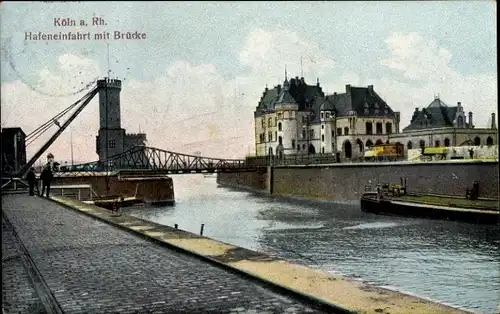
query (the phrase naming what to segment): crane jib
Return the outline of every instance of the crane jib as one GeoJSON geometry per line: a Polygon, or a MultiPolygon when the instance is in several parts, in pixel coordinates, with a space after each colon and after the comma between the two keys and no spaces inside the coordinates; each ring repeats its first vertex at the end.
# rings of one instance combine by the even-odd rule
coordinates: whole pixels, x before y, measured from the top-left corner
{"type": "Polygon", "coordinates": [[[100,88],[101,87],[96,87],[80,99],[77,103],[84,101],[77,109],[68,119],[56,132],[36,153],[26,164],[23,168],[18,171],[17,177],[23,177],[28,170],[36,161],[55,141],[86,106],[97,94],[100,88]]]}

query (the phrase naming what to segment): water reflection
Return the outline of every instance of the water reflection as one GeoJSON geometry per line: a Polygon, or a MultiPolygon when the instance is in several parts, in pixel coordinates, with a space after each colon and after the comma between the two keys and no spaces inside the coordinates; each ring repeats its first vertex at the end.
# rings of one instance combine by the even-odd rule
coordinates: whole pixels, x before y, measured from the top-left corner
{"type": "Polygon", "coordinates": [[[363,213],[357,204],[341,204],[286,201],[282,199],[262,198],[250,193],[218,188],[214,178],[204,178],[200,175],[173,176],[177,203],[174,207],[136,210],[132,214],[166,225],[178,224],[181,229],[199,233],[201,223],[205,224],[204,235],[219,240],[247,248],[260,251],[314,267],[318,267],[331,272],[360,277],[364,280],[380,285],[392,286],[427,297],[489,313],[496,312],[500,293],[500,234],[498,226],[480,226],[462,223],[382,216],[363,213]]]}

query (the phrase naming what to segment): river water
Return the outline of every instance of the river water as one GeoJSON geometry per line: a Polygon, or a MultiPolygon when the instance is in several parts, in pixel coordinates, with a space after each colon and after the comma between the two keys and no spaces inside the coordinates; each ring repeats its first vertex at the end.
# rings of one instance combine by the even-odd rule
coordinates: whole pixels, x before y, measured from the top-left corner
{"type": "Polygon", "coordinates": [[[137,209],[132,211],[132,215],[170,226],[177,224],[182,229],[199,234],[201,224],[205,224],[204,235],[211,238],[250,249],[263,252],[302,264],[366,281],[377,285],[390,287],[435,300],[486,313],[496,313],[500,302],[500,228],[496,226],[483,226],[457,222],[437,221],[399,217],[380,216],[361,212],[358,204],[338,203],[309,203],[264,197],[251,193],[218,187],[215,178],[205,178],[199,174],[173,176],[177,205],[170,207],[137,209]]]}

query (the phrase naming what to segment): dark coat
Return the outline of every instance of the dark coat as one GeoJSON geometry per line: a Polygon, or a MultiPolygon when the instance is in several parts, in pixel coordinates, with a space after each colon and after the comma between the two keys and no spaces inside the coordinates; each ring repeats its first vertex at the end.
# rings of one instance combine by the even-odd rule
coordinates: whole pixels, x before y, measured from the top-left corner
{"type": "Polygon", "coordinates": [[[29,171],[27,174],[26,178],[28,182],[28,184],[35,184],[37,180],[36,175],[33,171],[29,171]]]}
{"type": "Polygon", "coordinates": [[[47,168],[43,170],[40,177],[43,182],[46,183],[50,183],[50,182],[53,178],[53,174],[51,170],[47,168]]]}

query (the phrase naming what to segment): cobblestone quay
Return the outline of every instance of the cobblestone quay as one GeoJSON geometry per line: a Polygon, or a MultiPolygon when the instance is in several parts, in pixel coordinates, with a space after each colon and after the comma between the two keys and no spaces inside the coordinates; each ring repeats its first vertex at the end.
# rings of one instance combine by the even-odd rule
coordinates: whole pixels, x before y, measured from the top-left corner
{"type": "MultiPolygon", "coordinates": [[[[50,291],[64,313],[321,313],[316,310],[237,275],[192,257],[140,238],[125,231],[80,214],[42,198],[19,195],[2,195],[2,210],[14,228],[50,291]]],[[[27,281],[27,277],[22,268],[15,260],[5,261],[6,252],[13,252],[8,228],[1,228],[4,247],[2,264],[4,309],[9,313],[35,313],[33,309],[39,309],[40,303],[27,281]]]]}

